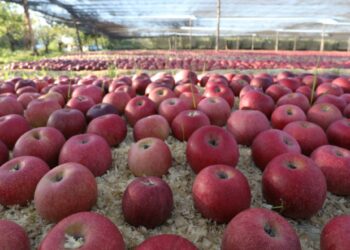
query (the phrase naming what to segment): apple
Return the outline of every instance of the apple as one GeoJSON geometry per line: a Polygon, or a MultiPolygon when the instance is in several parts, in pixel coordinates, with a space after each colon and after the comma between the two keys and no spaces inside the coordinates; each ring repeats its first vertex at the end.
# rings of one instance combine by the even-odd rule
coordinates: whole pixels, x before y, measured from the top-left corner
{"type": "Polygon", "coordinates": [[[21,135],[15,144],[13,150],[13,157],[24,156],[35,156],[44,160],[51,168],[57,164],[58,156],[62,147],[65,142],[65,138],[61,132],[55,128],[51,127],[41,127],[32,129],[21,135]]]}
{"type": "Polygon", "coordinates": [[[309,110],[310,106],[310,103],[306,96],[300,93],[291,93],[283,96],[277,101],[276,106],[279,106],[287,104],[292,104],[300,107],[305,113],[309,110]]]}
{"type": "Polygon", "coordinates": [[[36,86],[34,81],[30,79],[19,79],[15,84],[15,89],[16,91],[21,88],[25,87],[30,86],[35,88],[36,86]]]}
{"type": "Polygon", "coordinates": [[[52,222],[56,222],[74,213],[90,210],[97,200],[97,184],[94,175],[89,170],[89,169],[78,163],[70,162],[57,166],[44,175],[37,185],[34,196],[34,202],[37,213],[43,218],[52,222]]]}
{"type": "Polygon", "coordinates": [[[59,109],[53,112],[49,117],[47,124],[48,127],[53,127],[59,130],[65,137],[67,139],[74,135],[79,134],[84,132],[86,128],[86,120],[84,114],[79,110],[77,109],[66,108],[62,109],[59,109]]]}
{"type": "Polygon", "coordinates": [[[98,117],[109,114],[117,114],[118,116],[118,111],[112,104],[104,103],[100,103],[93,105],[88,111],[87,109],[86,115],[87,121],[90,122],[98,117]]]}
{"type": "Polygon", "coordinates": [[[208,97],[201,100],[198,104],[198,105],[197,109],[201,111],[207,115],[212,125],[223,126],[226,124],[227,120],[230,115],[231,111],[231,109],[228,103],[223,98],[219,96],[214,96],[216,97],[208,97]]]}
{"type": "Polygon", "coordinates": [[[170,98],[161,102],[158,108],[158,113],[162,116],[167,120],[170,125],[172,121],[181,111],[187,110],[189,109],[187,103],[179,98],[170,98]]]}
{"type": "Polygon", "coordinates": [[[80,212],[71,215],[65,218],[58,223],[49,231],[41,242],[38,250],[50,250],[55,249],[59,250],[70,249],[76,249],[78,248],[86,250],[94,250],[98,249],[109,250],[125,250],[126,248],[122,235],[115,224],[105,216],[92,212],[80,212]]]}
{"type": "Polygon", "coordinates": [[[200,128],[191,135],[186,146],[186,153],[187,161],[190,166],[195,173],[199,173],[201,170],[210,165],[223,164],[235,167],[238,161],[239,155],[238,147],[235,139],[229,132],[222,128],[217,126],[212,125],[208,125],[200,128]]]}
{"type": "Polygon", "coordinates": [[[229,82],[229,87],[230,87],[232,91],[235,96],[239,96],[240,92],[242,89],[244,87],[250,84],[246,81],[242,79],[232,79],[230,83],[229,82]]]}
{"type": "Polygon", "coordinates": [[[148,97],[144,96],[137,96],[133,98],[127,103],[127,104],[125,108],[125,116],[129,124],[133,127],[138,120],[147,116],[151,115],[156,114],[156,106],[153,101],[151,101],[148,97]]]}
{"type": "Polygon", "coordinates": [[[306,121],[306,116],[303,110],[299,107],[295,105],[291,104],[286,104],[275,108],[271,116],[271,123],[272,127],[278,129],[282,129],[288,124],[295,121],[306,121]]]}
{"type": "Polygon", "coordinates": [[[265,114],[265,115],[269,118],[275,107],[275,103],[271,97],[265,94],[258,91],[252,90],[243,95],[240,100],[239,107],[240,110],[248,110],[246,109],[253,110],[258,110],[265,114]]]}
{"type": "Polygon", "coordinates": [[[32,100],[36,99],[41,95],[38,93],[24,93],[20,95],[19,95],[17,99],[18,102],[20,102],[24,110],[25,109],[26,109],[28,105],[32,100]]]}
{"type": "Polygon", "coordinates": [[[42,127],[46,126],[48,120],[51,114],[55,111],[61,109],[61,106],[57,101],[53,100],[33,99],[28,105],[27,108],[24,112],[24,116],[29,123],[32,127],[42,127]]]}
{"type": "Polygon", "coordinates": [[[112,92],[117,92],[115,93],[122,92],[126,93],[132,98],[134,98],[136,95],[136,93],[134,89],[129,85],[122,85],[118,87],[112,92]]]}
{"type": "Polygon", "coordinates": [[[198,250],[198,248],[191,242],[185,238],[181,236],[173,234],[159,234],[161,235],[152,236],[150,237],[135,248],[135,250],[180,250],[178,249],[185,250],[198,250]]]}
{"type": "Polygon", "coordinates": [[[79,96],[88,96],[93,100],[95,104],[97,104],[101,102],[103,98],[103,91],[100,87],[93,85],[81,85],[73,90],[72,95],[73,98],[79,96]]]}
{"type": "Polygon", "coordinates": [[[335,79],[332,82],[333,84],[338,86],[342,88],[345,93],[350,93],[350,80],[345,77],[339,77],[335,79]]]}
{"type": "Polygon", "coordinates": [[[147,87],[151,82],[151,80],[147,73],[142,73],[140,74],[135,74],[132,79],[132,87],[137,94],[139,95],[143,95],[145,94],[145,90],[147,87]]]}
{"type": "Polygon", "coordinates": [[[158,87],[154,89],[149,93],[149,94],[148,98],[156,104],[157,108],[158,108],[159,105],[163,100],[176,97],[175,93],[170,89],[165,87],[158,87]]]}
{"type": "Polygon", "coordinates": [[[344,110],[343,114],[345,118],[350,118],[350,103],[348,104],[347,105],[344,109],[344,110]]]}
{"type": "Polygon", "coordinates": [[[327,136],[323,129],[317,124],[306,121],[295,121],[286,125],[283,129],[284,132],[286,132],[296,139],[300,146],[301,150],[304,155],[310,155],[314,150],[320,146],[328,144],[327,136]]]}
{"type": "Polygon", "coordinates": [[[151,115],[138,120],[135,124],[133,130],[133,136],[135,141],[137,141],[143,138],[150,137],[154,137],[158,138],[162,140],[166,140],[170,133],[170,127],[167,120],[162,116],[160,115],[151,115]]]}
{"type": "Polygon", "coordinates": [[[339,120],[342,118],[342,114],[338,108],[334,105],[329,103],[317,103],[319,104],[314,104],[309,110],[307,113],[307,120],[311,122],[315,123],[322,127],[325,131],[329,126],[329,125],[335,121],[339,120]]]}
{"type": "Polygon", "coordinates": [[[77,109],[81,111],[81,112],[85,114],[91,107],[95,105],[95,103],[91,97],[87,96],[80,95],[78,96],[72,97],[67,103],[67,107],[77,109]]]}
{"type": "Polygon", "coordinates": [[[264,77],[253,77],[250,82],[250,85],[254,87],[262,88],[265,91],[268,87],[272,85],[272,80],[268,78],[264,77]]]}
{"type": "Polygon", "coordinates": [[[131,98],[127,93],[123,92],[113,92],[105,95],[102,101],[103,103],[107,103],[112,105],[117,109],[119,114],[123,114],[126,106],[128,102],[129,102],[131,98]]]}
{"type": "Polygon", "coordinates": [[[172,86],[169,85],[169,83],[161,81],[156,81],[158,82],[153,82],[148,85],[145,91],[145,96],[148,96],[152,90],[153,90],[159,87],[166,87],[164,88],[172,89],[172,86]]]}
{"type": "Polygon", "coordinates": [[[174,92],[177,98],[178,97],[183,93],[186,92],[195,93],[199,93],[199,91],[195,84],[189,83],[185,83],[187,84],[181,84],[176,86],[174,90],[174,92]]]}
{"type": "Polygon", "coordinates": [[[219,223],[227,223],[240,212],[250,207],[251,197],[250,187],[246,178],[241,172],[231,166],[223,165],[212,165],[203,169],[195,178],[192,188],[192,195],[195,207],[204,217],[215,221],[219,223]]]}
{"type": "Polygon", "coordinates": [[[320,250],[344,250],[349,249],[350,245],[350,240],[348,236],[350,229],[350,215],[339,215],[330,219],[326,224],[322,230],[320,238],[320,250]]]}
{"type": "Polygon", "coordinates": [[[281,71],[277,74],[276,79],[279,80],[286,78],[290,78],[295,77],[295,74],[293,72],[287,71],[281,71]]]}
{"type": "Polygon", "coordinates": [[[165,142],[160,139],[152,137],[144,138],[132,144],[128,152],[128,166],[132,173],[136,176],[156,176],[160,177],[166,174],[171,166],[172,162],[172,157],[171,152],[168,146],[165,142]]]}
{"type": "Polygon", "coordinates": [[[203,112],[199,110],[185,110],[181,112],[172,120],[171,127],[173,134],[173,136],[180,141],[187,141],[193,132],[194,132],[201,127],[208,125],[210,125],[210,121],[207,115],[203,112]]]}
{"type": "Polygon", "coordinates": [[[85,166],[96,176],[101,176],[111,167],[112,163],[112,156],[111,151],[109,145],[105,139],[99,135],[86,133],[87,134],[82,134],[76,135],[67,140],[62,147],[59,156],[59,164],[70,162],[74,162],[79,163],[85,166]]]}
{"type": "Polygon", "coordinates": [[[22,104],[18,101],[16,97],[12,96],[0,96],[0,117],[3,116],[10,114],[17,114],[22,115],[23,113],[23,109],[22,104]]]}
{"type": "Polygon", "coordinates": [[[254,162],[257,167],[264,171],[266,166],[272,159],[281,154],[288,153],[301,153],[301,149],[297,141],[292,136],[285,132],[280,130],[274,129],[270,129],[262,132],[256,136],[251,146],[252,156],[254,162]]]}
{"type": "Polygon", "coordinates": [[[14,222],[9,220],[1,219],[0,222],[0,249],[7,250],[29,250],[31,249],[30,245],[30,241],[28,236],[26,232],[21,226],[14,222]]]}
{"type": "Polygon", "coordinates": [[[306,96],[307,99],[310,100],[312,95],[312,89],[308,86],[305,85],[301,86],[294,92],[302,94],[305,96],[306,96]]]}
{"type": "Polygon", "coordinates": [[[250,208],[240,213],[232,219],[225,229],[223,236],[221,247],[222,250],[283,250],[302,250],[298,235],[288,221],[277,213],[264,208],[250,208]]]}
{"type": "Polygon", "coordinates": [[[195,72],[187,69],[182,69],[184,70],[179,71],[174,75],[174,79],[177,84],[181,82],[183,83],[185,82],[189,82],[193,84],[196,84],[198,80],[197,75],[195,72]]]}
{"type": "Polygon", "coordinates": [[[273,84],[266,89],[265,94],[271,96],[274,101],[277,102],[281,97],[290,93],[292,93],[292,90],[289,88],[285,86],[278,84],[273,84]]]}
{"type": "Polygon", "coordinates": [[[331,144],[348,149],[350,150],[350,119],[345,118],[332,122],[326,131],[328,139],[330,143],[331,144]]]}
{"type": "Polygon", "coordinates": [[[284,86],[288,88],[293,92],[295,92],[298,88],[299,86],[300,88],[301,84],[299,80],[295,78],[293,78],[287,77],[289,78],[285,78],[278,80],[278,84],[284,86]]]}
{"type": "Polygon", "coordinates": [[[62,108],[65,104],[65,99],[62,94],[61,94],[57,92],[56,92],[53,91],[49,92],[38,97],[37,99],[42,100],[52,100],[57,101],[60,105],[62,108]]]}
{"type": "Polygon", "coordinates": [[[344,99],[338,96],[333,95],[329,94],[323,94],[323,95],[318,97],[315,102],[315,104],[318,103],[329,103],[335,105],[339,110],[339,111],[343,112],[345,107],[346,107],[347,103],[344,99]]]}
{"type": "Polygon", "coordinates": [[[11,82],[5,81],[7,82],[2,82],[0,85],[0,94],[8,93],[12,93],[15,94],[15,85],[11,82]]]}
{"type": "Polygon", "coordinates": [[[261,93],[265,93],[264,92],[262,88],[254,87],[250,85],[246,85],[248,86],[243,87],[240,92],[239,95],[240,100],[245,94],[251,91],[256,91],[261,93]]]}
{"type": "Polygon", "coordinates": [[[117,146],[126,138],[127,132],[127,125],[124,119],[122,119],[119,115],[115,114],[107,114],[98,117],[92,120],[89,124],[87,128],[87,133],[97,134],[105,139],[111,147],[117,146]]]}
{"type": "Polygon", "coordinates": [[[227,122],[226,128],[235,138],[238,144],[250,146],[256,136],[261,132],[267,130],[271,128],[270,124],[266,116],[261,112],[257,110],[239,110],[232,112],[227,122]]]}
{"type": "Polygon", "coordinates": [[[24,206],[34,198],[35,189],[37,185],[40,180],[50,169],[48,165],[44,161],[39,158],[31,156],[22,156],[11,159],[4,164],[0,168],[0,203],[4,206],[8,206],[18,204],[24,206]]]}
{"type": "Polygon", "coordinates": [[[0,140],[5,143],[8,148],[12,149],[19,137],[29,130],[30,130],[30,126],[26,119],[22,116],[17,114],[11,114],[4,116],[0,117],[0,140]]]}
{"type": "Polygon", "coordinates": [[[332,145],[324,145],[314,150],[310,157],[317,165],[321,170],[325,176],[327,181],[327,189],[334,194],[344,196],[350,195],[350,185],[349,181],[350,175],[350,151],[344,148],[332,145]]]}
{"type": "Polygon", "coordinates": [[[198,93],[184,92],[178,97],[186,103],[187,107],[187,109],[197,109],[199,102],[205,97],[198,93]]]}
{"type": "Polygon", "coordinates": [[[173,196],[172,191],[168,184],[159,177],[150,176],[148,177],[139,177],[133,180],[127,187],[123,194],[122,201],[122,211],[126,222],[134,226],[143,226],[147,228],[154,228],[164,223],[171,215],[173,207],[173,196]]]}
{"type": "Polygon", "coordinates": [[[308,75],[304,75],[302,79],[302,83],[306,85],[307,86],[312,87],[314,84],[316,88],[322,83],[322,79],[316,76],[317,75],[310,74],[306,74],[308,75]]]}
{"type": "Polygon", "coordinates": [[[344,93],[342,88],[334,84],[327,82],[321,84],[316,88],[316,92],[315,93],[317,97],[322,95],[327,94],[338,96],[342,95],[344,93]]]}
{"type": "Polygon", "coordinates": [[[203,95],[205,97],[214,97],[218,96],[221,97],[226,100],[230,107],[232,108],[234,105],[234,95],[231,89],[227,86],[220,84],[214,84],[211,86],[206,86],[203,95]]]}
{"type": "Polygon", "coordinates": [[[315,162],[309,158],[298,153],[286,153],[277,156],[269,162],[264,171],[262,179],[262,184],[263,196],[269,204],[271,204],[276,207],[280,207],[280,212],[285,216],[295,219],[308,219],[317,213],[322,207],[326,198],[327,190],[327,185],[326,180],[322,172],[315,162]]]}

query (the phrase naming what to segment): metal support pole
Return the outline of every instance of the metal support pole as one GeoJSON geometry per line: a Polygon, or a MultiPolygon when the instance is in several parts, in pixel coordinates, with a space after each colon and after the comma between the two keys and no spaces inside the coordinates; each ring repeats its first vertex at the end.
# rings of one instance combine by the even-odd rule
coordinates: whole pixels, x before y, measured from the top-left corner
{"type": "Polygon", "coordinates": [[[279,49],[279,33],[280,32],[276,31],[275,38],[275,51],[278,51],[279,49]]]}
{"type": "Polygon", "coordinates": [[[219,50],[220,36],[220,25],[221,9],[221,0],[217,0],[217,19],[216,36],[216,41],[215,50],[219,50]]]}

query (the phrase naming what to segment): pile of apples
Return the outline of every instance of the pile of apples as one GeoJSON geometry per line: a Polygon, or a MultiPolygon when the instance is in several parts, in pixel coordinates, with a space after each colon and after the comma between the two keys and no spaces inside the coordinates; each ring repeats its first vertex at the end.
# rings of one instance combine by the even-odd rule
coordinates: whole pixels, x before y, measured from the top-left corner
{"type": "MultiPolygon", "coordinates": [[[[162,71],[151,76],[146,73],[111,78],[92,75],[73,78],[66,76],[31,79],[12,78],[0,82],[0,204],[6,207],[14,205],[25,206],[34,199],[36,212],[46,221],[57,223],[45,236],[39,246],[39,250],[58,249],[126,249],[126,245],[117,226],[106,217],[90,211],[97,201],[98,192],[95,177],[104,175],[112,166],[112,148],[123,143],[131,127],[134,141],[128,152],[128,168],[136,178],[125,189],[122,199],[122,210],[125,221],[134,227],[143,226],[150,229],[159,226],[171,217],[174,207],[172,189],[162,178],[172,166],[172,153],[165,141],[170,136],[186,143],[186,157],[188,165],[196,175],[192,189],[193,205],[202,216],[217,223],[227,224],[222,240],[221,249],[265,249],[288,250],[301,249],[299,238],[285,217],[293,219],[309,219],[322,209],[328,191],[339,196],[350,196],[350,76],[299,74],[283,71],[275,75],[260,73],[255,75],[207,73],[199,76],[191,70],[182,70],[173,75],[162,71]],[[261,171],[263,197],[277,212],[264,208],[251,208],[251,191],[246,177],[236,168],[239,158],[238,144],[250,147],[254,163],[261,171]]],[[[350,249],[350,216],[344,214],[329,221],[322,231],[320,245],[322,250],[350,249]]],[[[30,249],[30,242],[25,230],[12,221],[0,220],[0,249],[30,249]]],[[[164,234],[150,237],[135,249],[198,249],[193,243],[181,236],[172,234],[164,234]]]]}

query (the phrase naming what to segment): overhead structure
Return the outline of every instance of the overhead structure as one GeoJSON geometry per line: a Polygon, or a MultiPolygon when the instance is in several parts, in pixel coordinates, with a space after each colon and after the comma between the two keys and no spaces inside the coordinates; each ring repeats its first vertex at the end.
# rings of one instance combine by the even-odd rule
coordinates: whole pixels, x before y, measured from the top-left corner
{"type": "MultiPolygon", "coordinates": [[[[295,35],[299,35],[298,30],[322,30],[318,35],[321,39],[321,33],[345,37],[347,41],[350,33],[350,0],[295,0],[291,1],[279,0],[185,0],[181,1],[147,0],[28,0],[30,9],[40,12],[56,20],[67,23],[72,26],[77,25],[86,32],[94,33],[99,32],[111,37],[120,37],[163,36],[177,35],[190,37],[204,35],[215,36],[218,31],[217,26],[219,25],[220,37],[258,34],[268,34],[275,35],[277,30],[295,30],[295,35]],[[217,5],[220,1],[220,17],[218,21],[217,5]]],[[[24,0],[4,0],[8,2],[22,4],[24,0]]],[[[301,32],[302,35],[309,34],[316,36],[311,32],[307,33],[301,32]]]]}

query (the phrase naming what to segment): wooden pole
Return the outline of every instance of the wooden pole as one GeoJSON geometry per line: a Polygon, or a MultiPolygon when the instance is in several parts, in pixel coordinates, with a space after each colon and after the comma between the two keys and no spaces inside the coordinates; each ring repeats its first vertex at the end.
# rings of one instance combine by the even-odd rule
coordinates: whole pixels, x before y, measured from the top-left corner
{"type": "Polygon", "coordinates": [[[220,26],[221,10],[221,0],[217,0],[217,19],[216,36],[216,41],[215,50],[219,50],[220,36],[220,26]]]}
{"type": "Polygon", "coordinates": [[[22,0],[23,8],[24,8],[25,20],[27,28],[27,32],[26,43],[27,48],[31,48],[36,56],[38,53],[35,45],[35,41],[32,26],[29,9],[28,0],[22,0]]]}
{"type": "Polygon", "coordinates": [[[280,32],[276,31],[275,42],[275,51],[278,51],[279,49],[279,33],[280,32]]]}
{"type": "Polygon", "coordinates": [[[321,34],[320,49],[321,52],[324,51],[324,47],[325,37],[325,26],[323,25],[322,33],[321,34]]]}
{"type": "Polygon", "coordinates": [[[297,46],[297,42],[298,38],[297,36],[294,36],[293,47],[293,51],[296,51],[297,46]]]}
{"type": "Polygon", "coordinates": [[[76,31],[77,40],[78,42],[79,51],[82,52],[83,52],[82,43],[80,36],[79,29],[77,23],[77,22],[74,18],[74,23],[76,31]]]}
{"type": "Polygon", "coordinates": [[[239,50],[240,48],[240,38],[238,35],[236,45],[236,49],[239,50]]]}
{"type": "Polygon", "coordinates": [[[192,20],[190,17],[189,22],[190,31],[189,29],[190,32],[189,37],[189,48],[191,51],[192,47],[192,20]]]}
{"type": "Polygon", "coordinates": [[[252,34],[252,41],[251,46],[251,50],[254,50],[255,44],[255,34],[252,34]]]}

